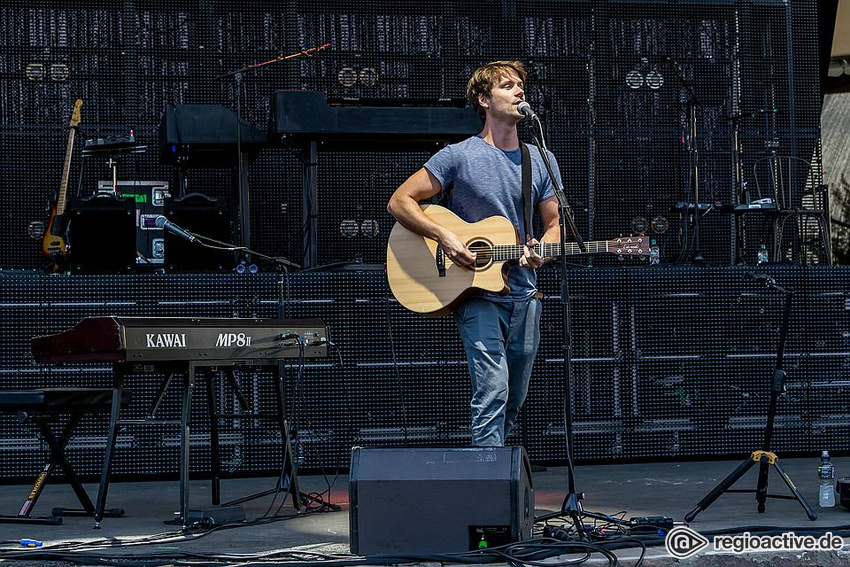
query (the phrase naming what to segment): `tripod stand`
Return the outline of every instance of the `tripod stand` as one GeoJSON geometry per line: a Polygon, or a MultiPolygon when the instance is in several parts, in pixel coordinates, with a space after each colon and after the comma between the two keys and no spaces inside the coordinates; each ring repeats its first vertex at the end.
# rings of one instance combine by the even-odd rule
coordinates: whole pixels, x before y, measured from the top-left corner
{"type": "Polygon", "coordinates": [[[814,521],[818,516],[801,494],[778,461],[776,454],[770,451],[775,418],[779,395],[784,391],[784,380],[783,359],[794,292],[778,286],[773,278],[765,274],[751,272],[746,275],[762,283],[767,287],[774,289],[784,294],[784,305],[775,368],[772,381],[766,428],[761,450],[754,451],[731,473],[697,504],[695,508],[684,516],[685,522],[691,522],[699,512],[706,509],[725,492],[755,492],[758,512],[764,513],[766,498],[796,499],[804,509],[809,519],[814,521]],[[757,487],[755,490],[733,490],[729,488],[757,463],[760,465],[757,487]],[[768,481],[770,466],[774,467],[794,496],[768,494],[768,481]]]}

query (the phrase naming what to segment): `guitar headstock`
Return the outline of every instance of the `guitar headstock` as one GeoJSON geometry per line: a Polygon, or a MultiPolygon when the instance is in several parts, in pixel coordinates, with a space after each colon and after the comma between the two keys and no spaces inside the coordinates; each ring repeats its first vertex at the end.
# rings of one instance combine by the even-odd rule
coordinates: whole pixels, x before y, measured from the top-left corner
{"type": "Polygon", "coordinates": [[[76,99],[70,122],[70,127],[77,127],[81,120],[81,107],[84,102],[80,99],[76,99]]]}
{"type": "Polygon", "coordinates": [[[615,253],[622,259],[628,257],[647,258],[649,253],[649,237],[642,236],[621,237],[612,241],[615,246],[615,253]]]}

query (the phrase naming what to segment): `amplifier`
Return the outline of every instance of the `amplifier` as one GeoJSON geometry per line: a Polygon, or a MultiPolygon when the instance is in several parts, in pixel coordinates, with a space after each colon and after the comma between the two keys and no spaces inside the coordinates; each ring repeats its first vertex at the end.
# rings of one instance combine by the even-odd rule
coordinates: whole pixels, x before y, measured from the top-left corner
{"type": "Polygon", "coordinates": [[[126,273],[132,270],[136,262],[135,203],[131,200],[104,193],[84,198],[71,200],[71,217],[68,230],[68,239],[70,246],[70,267],[72,272],[80,274],[107,273],[126,273]]]}
{"type": "Polygon", "coordinates": [[[349,490],[351,551],[358,555],[451,553],[501,545],[530,538],[534,521],[534,502],[529,463],[524,448],[516,447],[428,448],[354,448],[351,457],[349,490]]]}
{"type": "MultiPolygon", "coordinates": [[[[182,197],[166,199],[164,215],[171,221],[180,227],[192,233],[224,242],[232,241],[229,213],[223,202],[199,193],[190,193],[182,197]]],[[[207,271],[233,270],[236,264],[236,252],[204,247],[194,242],[190,242],[170,232],[165,233],[165,264],[168,271],[202,272],[207,271]]]]}
{"type": "MultiPolygon", "coordinates": [[[[157,227],[155,223],[156,217],[164,214],[165,201],[169,196],[169,183],[165,181],[137,180],[117,180],[117,187],[118,195],[133,202],[135,206],[135,224],[136,228],[135,241],[136,250],[135,263],[140,269],[149,268],[163,268],[165,260],[165,242],[162,228],[157,227]]],[[[98,184],[98,193],[113,192],[113,182],[109,180],[100,180],[98,184]]]]}

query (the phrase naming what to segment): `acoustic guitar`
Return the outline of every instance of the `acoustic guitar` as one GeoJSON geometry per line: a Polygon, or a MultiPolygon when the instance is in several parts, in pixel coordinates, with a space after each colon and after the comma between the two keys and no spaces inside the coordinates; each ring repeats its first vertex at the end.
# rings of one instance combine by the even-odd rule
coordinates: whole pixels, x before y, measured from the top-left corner
{"type": "MultiPolygon", "coordinates": [[[[449,210],[437,205],[423,205],[422,210],[431,220],[455,233],[476,256],[476,260],[468,266],[455,265],[434,240],[419,235],[396,223],[390,234],[387,249],[387,273],[391,291],[400,304],[410,310],[425,316],[441,316],[450,312],[469,295],[477,291],[486,291],[504,295],[510,292],[507,282],[508,271],[515,265],[523,254],[524,245],[512,223],[506,218],[499,216],[490,217],[474,223],[467,223],[449,210]]],[[[648,253],[648,239],[642,236],[602,241],[586,242],[586,254],[611,253],[626,257],[646,257],[648,253]]],[[[560,243],[539,243],[536,248],[537,253],[543,258],[560,256],[562,252],[560,243]]],[[[569,243],[563,253],[567,255],[583,254],[576,243],[569,243]]]]}
{"type": "Polygon", "coordinates": [[[49,220],[42,239],[42,252],[52,262],[51,271],[62,271],[67,267],[69,256],[69,248],[66,238],[68,223],[68,219],[66,215],[67,199],[67,190],[76,130],[81,120],[81,114],[80,110],[83,103],[81,99],[76,99],[70,122],[70,127],[60,185],[58,190],[50,204],[49,220]]]}

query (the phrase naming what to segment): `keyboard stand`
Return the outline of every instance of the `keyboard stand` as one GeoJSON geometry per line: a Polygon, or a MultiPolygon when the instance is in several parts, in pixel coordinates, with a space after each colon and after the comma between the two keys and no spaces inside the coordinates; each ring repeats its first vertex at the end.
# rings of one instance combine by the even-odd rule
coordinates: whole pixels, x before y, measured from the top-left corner
{"type": "MultiPolygon", "coordinates": [[[[169,374],[159,389],[150,417],[157,408],[175,373],[185,372],[186,378],[182,397],[180,420],[156,420],[157,423],[172,423],[180,426],[179,477],[180,498],[178,517],[166,522],[181,525],[184,530],[189,528],[189,478],[190,464],[191,402],[196,383],[196,369],[223,367],[230,371],[230,382],[242,409],[247,410],[247,404],[232,375],[232,370],[234,366],[269,367],[278,367],[279,361],[275,359],[252,359],[247,361],[231,360],[210,360],[155,364],[156,371],[168,369],[169,374]]],[[[115,400],[121,398],[126,376],[132,372],[132,363],[115,363],[113,369],[114,382],[113,400],[107,444],[103,463],[95,513],[95,528],[99,527],[105,504],[118,430],[122,426],[152,423],[152,419],[132,420],[121,420],[115,400]]],[[[282,380],[279,372],[276,386],[277,416],[280,428],[283,456],[281,481],[285,491],[291,494],[294,508],[301,511],[301,494],[298,490],[296,474],[285,414],[282,380]]],[[[218,446],[218,420],[224,418],[257,418],[251,414],[219,414],[215,413],[214,377],[210,374],[207,385],[207,399],[210,417],[212,492],[212,503],[218,506],[220,502],[220,468],[218,446]]],[[[277,488],[268,491],[226,503],[225,507],[277,492],[277,488]]]]}

